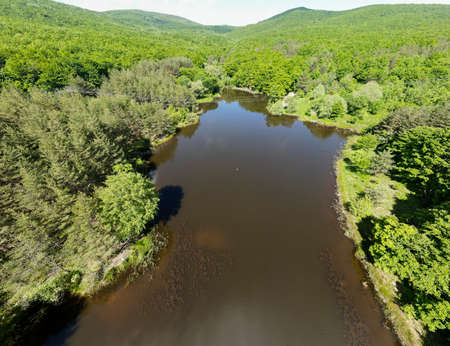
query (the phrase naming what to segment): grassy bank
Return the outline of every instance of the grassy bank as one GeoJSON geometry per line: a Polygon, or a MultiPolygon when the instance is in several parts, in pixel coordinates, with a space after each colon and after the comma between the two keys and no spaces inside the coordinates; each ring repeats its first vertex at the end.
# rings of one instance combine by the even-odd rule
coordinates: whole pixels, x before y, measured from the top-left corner
{"type": "Polygon", "coordinates": [[[354,133],[359,134],[376,125],[386,118],[387,112],[383,110],[371,113],[364,109],[360,110],[357,114],[351,114],[347,112],[347,106],[345,102],[343,109],[337,114],[331,113],[333,105],[332,102],[328,111],[322,108],[327,108],[320,103],[327,102],[322,99],[313,99],[309,97],[302,97],[298,95],[291,95],[268,105],[268,111],[274,115],[284,115],[295,116],[304,121],[316,123],[326,126],[348,130],[354,133]],[[322,109],[322,115],[319,110],[322,109]]]}
{"type": "Polygon", "coordinates": [[[216,98],[220,97],[220,95],[221,94],[217,93],[213,95],[209,95],[201,98],[199,98],[195,101],[199,104],[205,103],[209,103],[213,102],[216,98]]]}
{"type": "Polygon", "coordinates": [[[356,248],[355,256],[360,260],[366,270],[378,299],[392,328],[403,345],[420,345],[422,341],[423,328],[420,323],[406,314],[397,304],[398,294],[396,285],[397,279],[394,275],[382,270],[369,261],[367,254],[363,246],[364,238],[361,234],[358,226],[365,217],[372,215],[378,217],[390,216],[396,199],[405,199],[409,191],[404,185],[391,179],[382,173],[375,176],[363,175],[353,169],[349,159],[353,151],[352,147],[358,140],[359,136],[352,136],[348,141],[336,163],[337,186],[339,201],[339,211],[343,217],[346,235],[354,241],[356,248]],[[368,191],[377,191],[372,198],[367,197],[368,191]]]}
{"type": "Polygon", "coordinates": [[[442,111],[445,107],[432,110],[426,109],[420,117],[393,114],[385,121],[362,136],[351,136],[336,163],[337,186],[339,201],[339,210],[343,218],[346,235],[352,239],[356,246],[355,256],[360,260],[366,269],[378,298],[392,327],[403,345],[447,345],[449,333],[450,304],[448,300],[450,258],[448,254],[450,215],[448,196],[449,163],[448,158],[450,133],[446,113],[442,111]]]}
{"type": "Polygon", "coordinates": [[[155,268],[159,261],[160,254],[167,244],[167,236],[161,233],[154,227],[149,233],[116,249],[108,260],[104,262],[101,270],[95,274],[96,278],[95,282],[88,282],[84,280],[80,282],[72,282],[72,286],[63,289],[57,302],[34,301],[24,309],[13,307],[9,310],[3,310],[1,315],[2,325],[0,336],[3,345],[37,345],[44,342],[49,333],[62,328],[82,310],[87,299],[107,288],[117,285],[125,280],[129,281],[144,270],[155,268]]]}

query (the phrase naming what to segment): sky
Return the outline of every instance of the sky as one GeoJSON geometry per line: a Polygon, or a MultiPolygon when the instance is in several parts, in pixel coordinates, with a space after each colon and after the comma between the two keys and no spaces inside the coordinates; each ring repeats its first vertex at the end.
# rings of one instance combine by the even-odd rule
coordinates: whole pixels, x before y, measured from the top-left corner
{"type": "Polygon", "coordinates": [[[97,11],[117,9],[137,9],[171,14],[181,16],[202,24],[215,25],[227,24],[230,25],[243,25],[252,24],[295,7],[305,7],[313,9],[340,10],[344,10],[374,4],[384,4],[389,3],[393,4],[404,3],[421,3],[428,4],[437,3],[450,4],[450,0],[445,1],[435,0],[406,0],[402,1],[388,0],[269,0],[57,0],[57,1],[97,11]]]}

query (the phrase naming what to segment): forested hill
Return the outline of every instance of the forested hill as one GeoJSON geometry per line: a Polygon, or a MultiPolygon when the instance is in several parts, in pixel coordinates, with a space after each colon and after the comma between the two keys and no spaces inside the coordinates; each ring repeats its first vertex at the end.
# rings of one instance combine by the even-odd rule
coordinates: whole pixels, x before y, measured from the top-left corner
{"type": "Polygon", "coordinates": [[[101,13],[82,9],[48,0],[0,0],[0,86],[4,83],[12,83],[20,89],[27,90],[34,85],[46,90],[55,90],[67,85],[72,76],[79,76],[97,88],[112,69],[120,69],[129,67],[143,59],[159,60],[167,57],[184,56],[191,58],[195,64],[201,65],[206,61],[208,56],[224,54],[225,38],[206,27],[192,24],[188,21],[158,14],[158,18],[166,18],[165,23],[147,27],[138,21],[131,23],[127,20],[119,20],[109,13],[101,13]],[[179,29],[168,31],[167,26],[179,29]]]}
{"type": "MultiPolygon", "coordinates": [[[[76,27],[76,26],[101,28],[108,31],[125,25],[131,28],[145,29],[153,31],[182,30],[188,30],[195,29],[199,30],[224,31],[224,26],[208,26],[197,23],[181,17],[154,12],[150,12],[138,10],[116,10],[101,12],[92,11],[74,6],[48,0],[33,0],[29,1],[21,0],[0,0],[0,7],[2,11],[0,15],[4,18],[26,19],[31,22],[53,25],[76,27]]],[[[233,27],[229,27],[226,31],[230,31],[233,27]]]]}
{"type": "Polygon", "coordinates": [[[164,14],[160,13],[137,10],[113,10],[104,12],[102,13],[114,20],[126,25],[137,26],[144,28],[159,30],[163,31],[165,30],[169,31],[176,30],[198,30],[211,31],[219,33],[225,33],[234,30],[234,27],[226,25],[203,25],[178,16],[164,14]]]}
{"type": "Polygon", "coordinates": [[[411,31],[416,33],[423,30],[423,35],[431,31],[444,31],[449,32],[450,10],[449,5],[373,5],[346,11],[335,11],[313,10],[302,7],[289,10],[285,12],[253,25],[249,25],[231,33],[230,37],[241,39],[254,39],[269,40],[283,37],[293,39],[308,40],[308,34],[314,37],[329,35],[333,38],[342,34],[346,36],[349,34],[358,35],[365,32],[386,32],[399,31],[406,32],[411,31]]]}

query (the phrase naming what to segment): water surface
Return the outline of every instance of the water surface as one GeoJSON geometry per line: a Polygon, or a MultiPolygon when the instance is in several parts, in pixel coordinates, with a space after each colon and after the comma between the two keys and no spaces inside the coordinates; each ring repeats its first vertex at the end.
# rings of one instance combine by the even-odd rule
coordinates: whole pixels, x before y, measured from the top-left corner
{"type": "Polygon", "coordinates": [[[288,117],[271,117],[265,114],[265,100],[236,92],[229,92],[216,104],[211,104],[197,125],[183,129],[177,136],[157,150],[152,159],[156,168],[154,180],[161,193],[161,222],[170,239],[169,246],[162,257],[160,267],[152,274],[144,274],[128,286],[124,285],[89,302],[79,317],[57,335],[48,338],[47,345],[259,345],[392,345],[396,342],[390,331],[384,327],[382,314],[370,291],[360,283],[365,279],[354,257],[352,244],[339,229],[332,205],[335,196],[334,159],[345,139],[331,129],[309,125],[288,117]]]}

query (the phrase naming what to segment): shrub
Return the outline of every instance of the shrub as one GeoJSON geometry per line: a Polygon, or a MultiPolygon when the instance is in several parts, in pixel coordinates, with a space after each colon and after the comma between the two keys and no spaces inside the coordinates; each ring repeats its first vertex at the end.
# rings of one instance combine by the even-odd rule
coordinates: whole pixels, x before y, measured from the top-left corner
{"type": "Polygon", "coordinates": [[[366,150],[371,150],[375,149],[378,143],[377,137],[374,135],[370,134],[359,137],[358,140],[352,145],[352,149],[357,150],[361,149],[366,150]]]}
{"type": "Polygon", "coordinates": [[[318,99],[324,96],[325,96],[325,87],[321,84],[318,85],[318,86],[311,91],[310,95],[309,95],[311,99],[318,99]]]}
{"type": "Polygon", "coordinates": [[[337,95],[326,95],[326,96],[318,100],[314,106],[314,109],[317,113],[319,117],[324,118],[334,118],[338,116],[346,113],[347,109],[347,104],[345,100],[341,96],[337,95]]]}

